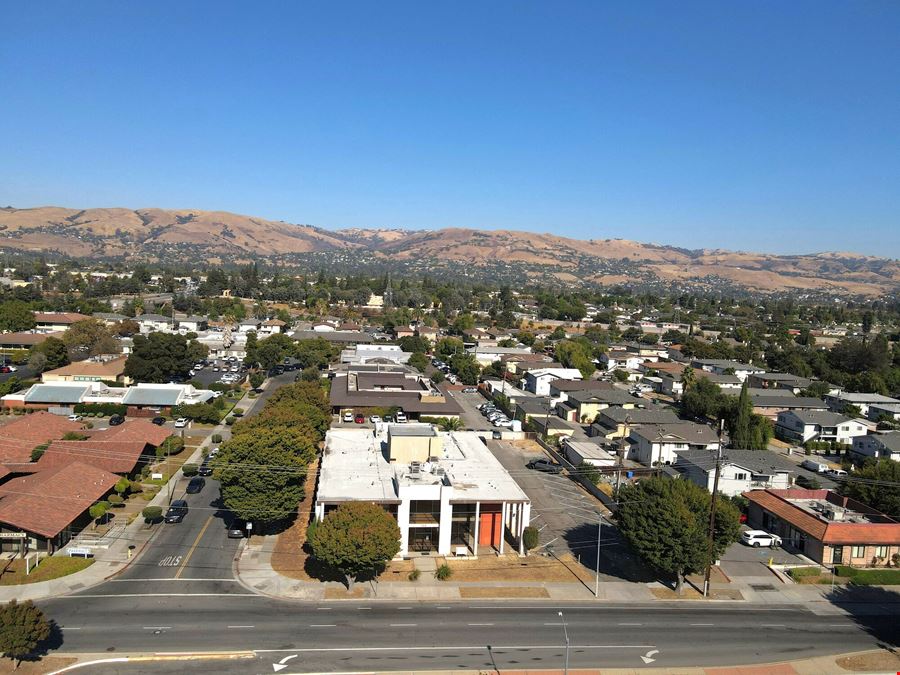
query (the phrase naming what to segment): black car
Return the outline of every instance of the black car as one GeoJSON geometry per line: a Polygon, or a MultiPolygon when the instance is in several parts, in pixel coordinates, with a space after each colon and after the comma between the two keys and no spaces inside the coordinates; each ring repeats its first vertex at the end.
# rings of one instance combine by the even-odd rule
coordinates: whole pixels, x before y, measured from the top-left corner
{"type": "Polygon", "coordinates": [[[206,461],[199,466],[198,471],[198,475],[206,477],[211,476],[213,472],[211,467],[206,461]]]}
{"type": "Polygon", "coordinates": [[[562,467],[546,459],[535,459],[527,463],[526,468],[542,472],[557,474],[561,473],[562,467]]]}
{"type": "Polygon", "coordinates": [[[180,499],[172,502],[165,515],[165,523],[180,523],[188,513],[189,508],[186,500],[180,499]]]}
{"type": "Polygon", "coordinates": [[[246,535],[246,521],[238,518],[233,518],[229,523],[227,527],[227,534],[228,538],[244,538],[246,535]]]}
{"type": "Polygon", "coordinates": [[[109,426],[114,426],[121,425],[125,420],[122,415],[115,414],[110,417],[109,422],[109,426]]]}
{"type": "Polygon", "coordinates": [[[166,421],[165,417],[159,416],[155,416],[157,417],[152,418],[151,422],[156,425],[158,426],[162,426],[164,425],[166,421]]]}
{"type": "Polygon", "coordinates": [[[196,494],[201,492],[205,486],[205,478],[198,476],[191,479],[187,487],[186,492],[188,494],[196,494]]]}

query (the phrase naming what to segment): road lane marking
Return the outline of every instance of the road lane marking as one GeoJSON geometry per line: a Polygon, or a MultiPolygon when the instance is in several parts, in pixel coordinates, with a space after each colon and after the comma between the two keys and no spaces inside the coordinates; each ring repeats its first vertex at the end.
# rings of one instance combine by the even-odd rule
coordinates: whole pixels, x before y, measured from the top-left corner
{"type": "Polygon", "coordinates": [[[640,623],[618,623],[618,626],[641,626],[644,624],[640,623]]]}
{"type": "Polygon", "coordinates": [[[144,626],[143,629],[146,630],[167,630],[172,628],[169,626],[144,626]]]}
{"type": "Polygon", "coordinates": [[[411,623],[400,623],[398,624],[389,624],[390,627],[413,627],[417,626],[417,624],[411,623]]]}
{"type": "Polygon", "coordinates": [[[219,597],[238,598],[251,597],[263,599],[267,596],[258,595],[254,593],[147,593],[143,594],[131,593],[132,594],[125,593],[121,594],[92,594],[60,596],[54,598],[54,600],[60,600],[67,599],[76,600],[88,598],[94,599],[101,598],[125,598],[148,597],[219,597]]]}
{"type": "Polygon", "coordinates": [[[176,579],[180,578],[183,571],[187,566],[202,537],[213,520],[213,516],[209,516],[201,529],[192,545],[175,575],[176,579]]]}
{"type": "Polygon", "coordinates": [[[328,611],[333,609],[330,607],[317,607],[316,609],[319,611],[328,611]]]}
{"type": "Polygon", "coordinates": [[[411,607],[405,606],[403,607],[399,607],[396,609],[401,610],[410,610],[414,609],[411,607]]]}
{"type": "Polygon", "coordinates": [[[690,624],[690,626],[697,627],[711,627],[715,625],[711,623],[697,623],[695,624],[690,624]]]}
{"type": "Polygon", "coordinates": [[[336,627],[336,624],[310,624],[310,627],[321,628],[332,627],[336,627]]]}
{"type": "MultiPolygon", "coordinates": [[[[360,652],[423,651],[486,650],[483,643],[478,645],[422,646],[383,647],[347,647],[272,649],[258,649],[252,651],[256,654],[293,652],[302,653],[360,652]]],[[[657,645],[590,645],[572,644],[569,649],[638,649],[643,650],[654,649],[657,645]]],[[[561,649],[560,645],[492,645],[491,650],[557,650],[561,649]]]]}
{"type": "Polygon", "coordinates": [[[236,579],[220,578],[172,578],[138,578],[110,579],[106,582],[120,583],[125,582],[169,582],[178,581],[182,582],[191,581],[217,582],[234,583],[238,583],[236,579]]]}
{"type": "Polygon", "coordinates": [[[357,610],[361,611],[370,610],[373,608],[369,607],[358,607],[357,610]]]}
{"type": "Polygon", "coordinates": [[[256,627],[253,625],[230,625],[226,627],[229,629],[252,629],[256,627]]]}
{"type": "Polygon", "coordinates": [[[469,623],[466,625],[471,626],[492,626],[495,624],[491,623],[469,623]]]}
{"type": "Polygon", "coordinates": [[[785,627],[785,624],[760,624],[761,627],[785,627]]]}

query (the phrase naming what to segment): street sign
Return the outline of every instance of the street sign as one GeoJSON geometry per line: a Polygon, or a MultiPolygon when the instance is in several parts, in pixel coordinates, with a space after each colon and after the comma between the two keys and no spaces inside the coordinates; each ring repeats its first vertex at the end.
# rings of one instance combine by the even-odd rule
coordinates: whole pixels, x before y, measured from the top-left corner
{"type": "Polygon", "coordinates": [[[248,531],[253,529],[253,525],[252,522],[247,522],[246,525],[246,527],[248,531]]]}
{"type": "Polygon", "coordinates": [[[0,539],[24,539],[27,537],[27,533],[23,532],[0,532],[0,539]]]}

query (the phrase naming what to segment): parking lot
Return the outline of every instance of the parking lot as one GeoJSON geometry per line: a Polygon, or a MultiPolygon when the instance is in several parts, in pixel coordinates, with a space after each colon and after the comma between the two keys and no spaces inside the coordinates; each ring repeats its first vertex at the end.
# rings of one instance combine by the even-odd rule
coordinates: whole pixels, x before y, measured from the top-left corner
{"type": "Polygon", "coordinates": [[[189,379],[199,382],[202,386],[207,387],[212,384],[221,381],[221,377],[227,372],[243,378],[246,374],[242,372],[234,373],[230,373],[230,369],[232,365],[240,365],[238,364],[231,364],[225,365],[224,361],[218,360],[200,370],[195,371],[195,375],[189,379]],[[215,366],[219,368],[219,371],[214,370],[215,366]]]}
{"type": "Polygon", "coordinates": [[[463,412],[461,416],[463,423],[465,429],[480,431],[494,429],[491,425],[481,414],[477,409],[477,406],[488,401],[479,393],[464,393],[461,391],[451,391],[453,398],[463,407],[463,412]]]}

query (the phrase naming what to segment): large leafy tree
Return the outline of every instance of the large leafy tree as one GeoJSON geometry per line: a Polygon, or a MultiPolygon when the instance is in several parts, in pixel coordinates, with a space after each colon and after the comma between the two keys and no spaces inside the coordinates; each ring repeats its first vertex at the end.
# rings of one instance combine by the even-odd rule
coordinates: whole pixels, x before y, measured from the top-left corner
{"type": "MultiPolygon", "coordinates": [[[[632,547],[646,562],[661,571],[676,576],[676,592],[681,594],[684,576],[703,570],[710,561],[708,529],[712,496],[708,491],[688,480],[673,480],[661,477],[654,477],[624,486],[620,491],[619,529],[632,547]]],[[[740,529],[738,508],[726,500],[718,500],[716,513],[713,560],[719,557],[729,545],[738,539],[740,529]]]]}
{"type": "Polygon", "coordinates": [[[478,379],[482,368],[471,354],[460,353],[453,356],[450,361],[450,367],[459,377],[463,384],[470,385],[474,385],[478,383],[478,379]]]}
{"type": "Polygon", "coordinates": [[[50,635],[51,625],[42,612],[30,600],[20,604],[14,599],[7,604],[0,607],[0,652],[5,656],[14,660],[17,668],[23,658],[31,654],[50,635]]]}
{"type": "Polygon", "coordinates": [[[584,379],[588,379],[593,373],[595,369],[593,353],[589,341],[585,340],[563,340],[556,346],[556,355],[562,364],[568,368],[574,368],[580,371],[584,379]]]}
{"type": "Polygon", "coordinates": [[[125,364],[125,374],[138,382],[168,382],[174,379],[186,377],[193,364],[191,354],[188,348],[188,340],[182,335],[153,332],[149,336],[137,335],[133,337],[133,349],[125,364]]]}
{"type": "Polygon", "coordinates": [[[400,551],[400,531],[395,519],[379,505],[366,502],[348,502],[341,505],[327,516],[314,530],[310,542],[315,558],[344,574],[349,590],[360,574],[377,570],[400,551]]]}
{"type": "Polygon", "coordinates": [[[95,355],[105,353],[114,353],[118,351],[118,343],[105,323],[97,319],[90,318],[73,323],[65,333],[62,338],[66,345],[73,353],[80,352],[95,355]]]}
{"type": "Polygon", "coordinates": [[[220,481],[222,497],[226,507],[240,517],[261,524],[272,523],[286,518],[295,512],[304,495],[304,485],[308,464],[315,458],[319,438],[308,428],[279,425],[267,428],[257,427],[250,433],[241,433],[223,444],[213,464],[215,478],[220,481]]]}
{"type": "Polygon", "coordinates": [[[67,348],[64,342],[58,338],[53,337],[49,337],[41,343],[32,348],[32,356],[37,364],[39,363],[42,369],[54,369],[66,365],[70,362],[67,348]],[[34,358],[37,355],[41,356],[34,358]]]}
{"type": "Polygon", "coordinates": [[[35,327],[36,324],[34,314],[28,303],[18,300],[10,300],[5,302],[0,303],[0,331],[12,331],[12,332],[29,330],[35,327]]]}
{"type": "Polygon", "coordinates": [[[852,474],[852,478],[843,482],[839,489],[842,494],[861,502],[885,514],[895,517],[900,517],[900,462],[888,459],[881,459],[876,462],[869,460],[863,466],[852,474]]]}

